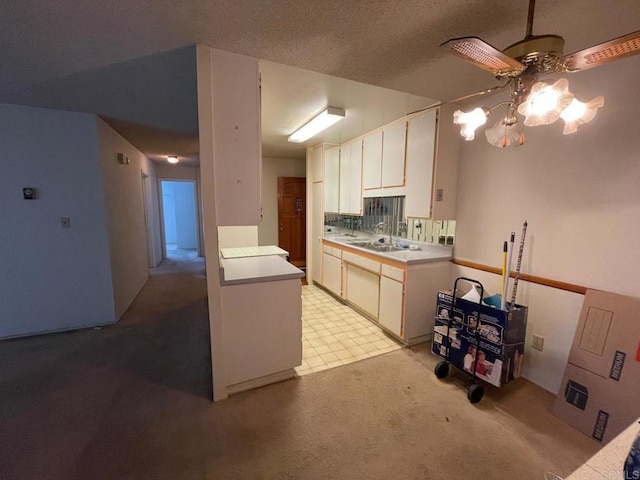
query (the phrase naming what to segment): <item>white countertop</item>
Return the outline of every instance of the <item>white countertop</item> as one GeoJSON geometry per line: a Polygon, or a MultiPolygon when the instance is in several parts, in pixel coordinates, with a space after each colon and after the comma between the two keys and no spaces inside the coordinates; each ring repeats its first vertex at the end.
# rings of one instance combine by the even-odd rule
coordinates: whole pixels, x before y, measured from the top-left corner
{"type": "MultiPolygon", "coordinates": [[[[419,243],[420,250],[412,250],[408,249],[386,252],[379,252],[348,243],[355,240],[357,238],[343,235],[324,236],[324,240],[362,252],[393,260],[410,265],[430,262],[443,261],[449,261],[452,257],[452,247],[447,246],[419,243]]],[[[409,242],[402,239],[403,243],[418,245],[418,242],[409,242]]]]}
{"type": "Polygon", "coordinates": [[[640,419],[638,419],[605,446],[579,468],[566,478],[566,480],[594,480],[625,479],[623,467],[630,451],[632,445],[640,431],[640,419]]]}
{"type": "Polygon", "coordinates": [[[233,258],[248,257],[272,255],[288,255],[287,251],[274,245],[270,245],[266,246],[237,247],[229,248],[223,248],[219,250],[223,258],[228,259],[233,258]]]}
{"type": "Polygon", "coordinates": [[[231,285],[264,282],[293,279],[298,279],[304,276],[304,272],[293,265],[278,255],[270,255],[232,258],[220,258],[220,279],[221,285],[231,285]]]}

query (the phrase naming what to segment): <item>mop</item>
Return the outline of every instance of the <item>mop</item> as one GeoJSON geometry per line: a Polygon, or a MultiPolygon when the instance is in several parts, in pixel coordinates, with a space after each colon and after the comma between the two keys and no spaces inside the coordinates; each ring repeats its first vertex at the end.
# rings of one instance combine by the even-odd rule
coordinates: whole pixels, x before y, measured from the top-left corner
{"type": "Polygon", "coordinates": [[[517,258],[515,274],[514,278],[512,295],[510,304],[510,308],[514,308],[515,306],[517,290],[522,259],[525,240],[527,228],[527,222],[525,221],[523,225],[522,234],[520,243],[519,248],[518,258],[517,258]]]}

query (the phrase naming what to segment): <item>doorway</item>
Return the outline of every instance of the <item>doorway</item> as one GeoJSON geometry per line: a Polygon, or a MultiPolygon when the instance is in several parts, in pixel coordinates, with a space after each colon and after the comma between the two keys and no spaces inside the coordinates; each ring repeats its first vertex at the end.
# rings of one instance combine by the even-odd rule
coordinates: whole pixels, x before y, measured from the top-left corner
{"type": "Polygon", "coordinates": [[[289,252],[290,263],[300,268],[306,267],[306,178],[302,177],[278,177],[278,243],[279,247],[289,252]]]}
{"type": "Polygon", "coordinates": [[[196,204],[196,186],[193,180],[160,180],[162,204],[164,254],[165,258],[180,257],[194,258],[198,256],[198,218],[196,204]]]}

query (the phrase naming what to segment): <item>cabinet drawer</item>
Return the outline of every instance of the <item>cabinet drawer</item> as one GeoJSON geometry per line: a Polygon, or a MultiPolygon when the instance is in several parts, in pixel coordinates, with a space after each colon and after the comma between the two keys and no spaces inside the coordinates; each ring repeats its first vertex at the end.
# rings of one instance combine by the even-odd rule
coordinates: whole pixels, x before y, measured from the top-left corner
{"type": "Polygon", "coordinates": [[[400,282],[404,282],[404,270],[384,264],[383,263],[381,270],[382,275],[393,279],[400,282]]]}
{"type": "Polygon", "coordinates": [[[327,244],[323,244],[323,252],[336,257],[338,258],[342,258],[342,251],[340,248],[332,247],[331,245],[327,244]]]}
{"type": "Polygon", "coordinates": [[[346,261],[359,266],[370,271],[380,274],[380,263],[376,261],[366,258],[360,256],[349,252],[344,252],[342,258],[346,261]]]}

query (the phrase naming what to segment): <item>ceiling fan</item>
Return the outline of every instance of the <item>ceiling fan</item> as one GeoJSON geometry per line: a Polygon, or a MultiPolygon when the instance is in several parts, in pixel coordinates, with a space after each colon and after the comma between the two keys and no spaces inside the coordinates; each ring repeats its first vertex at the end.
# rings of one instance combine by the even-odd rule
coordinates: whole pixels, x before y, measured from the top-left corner
{"type": "Polygon", "coordinates": [[[504,85],[470,95],[466,98],[510,87],[510,100],[489,108],[481,107],[469,112],[456,111],[454,115],[454,123],[462,125],[461,134],[468,140],[473,140],[476,128],[484,124],[492,110],[501,106],[507,106],[507,114],[493,127],[485,131],[488,142],[501,147],[522,145],[525,140],[517,113],[525,116],[524,125],[531,126],[550,124],[562,117],[565,122],[564,134],[576,132],[578,126],[593,119],[598,108],[604,104],[604,99],[600,96],[587,103],[579,102],[568,90],[568,81],[563,78],[552,84],[537,81],[540,76],[552,73],[573,73],[599,66],[640,53],[640,30],[567,55],[563,53],[564,39],[558,35],[532,35],[535,0],[529,0],[526,37],[501,51],[477,37],[464,37],[449,40],[441,45],[457,56],[491,73],[499,80],[507,80],[504,85]]]}

